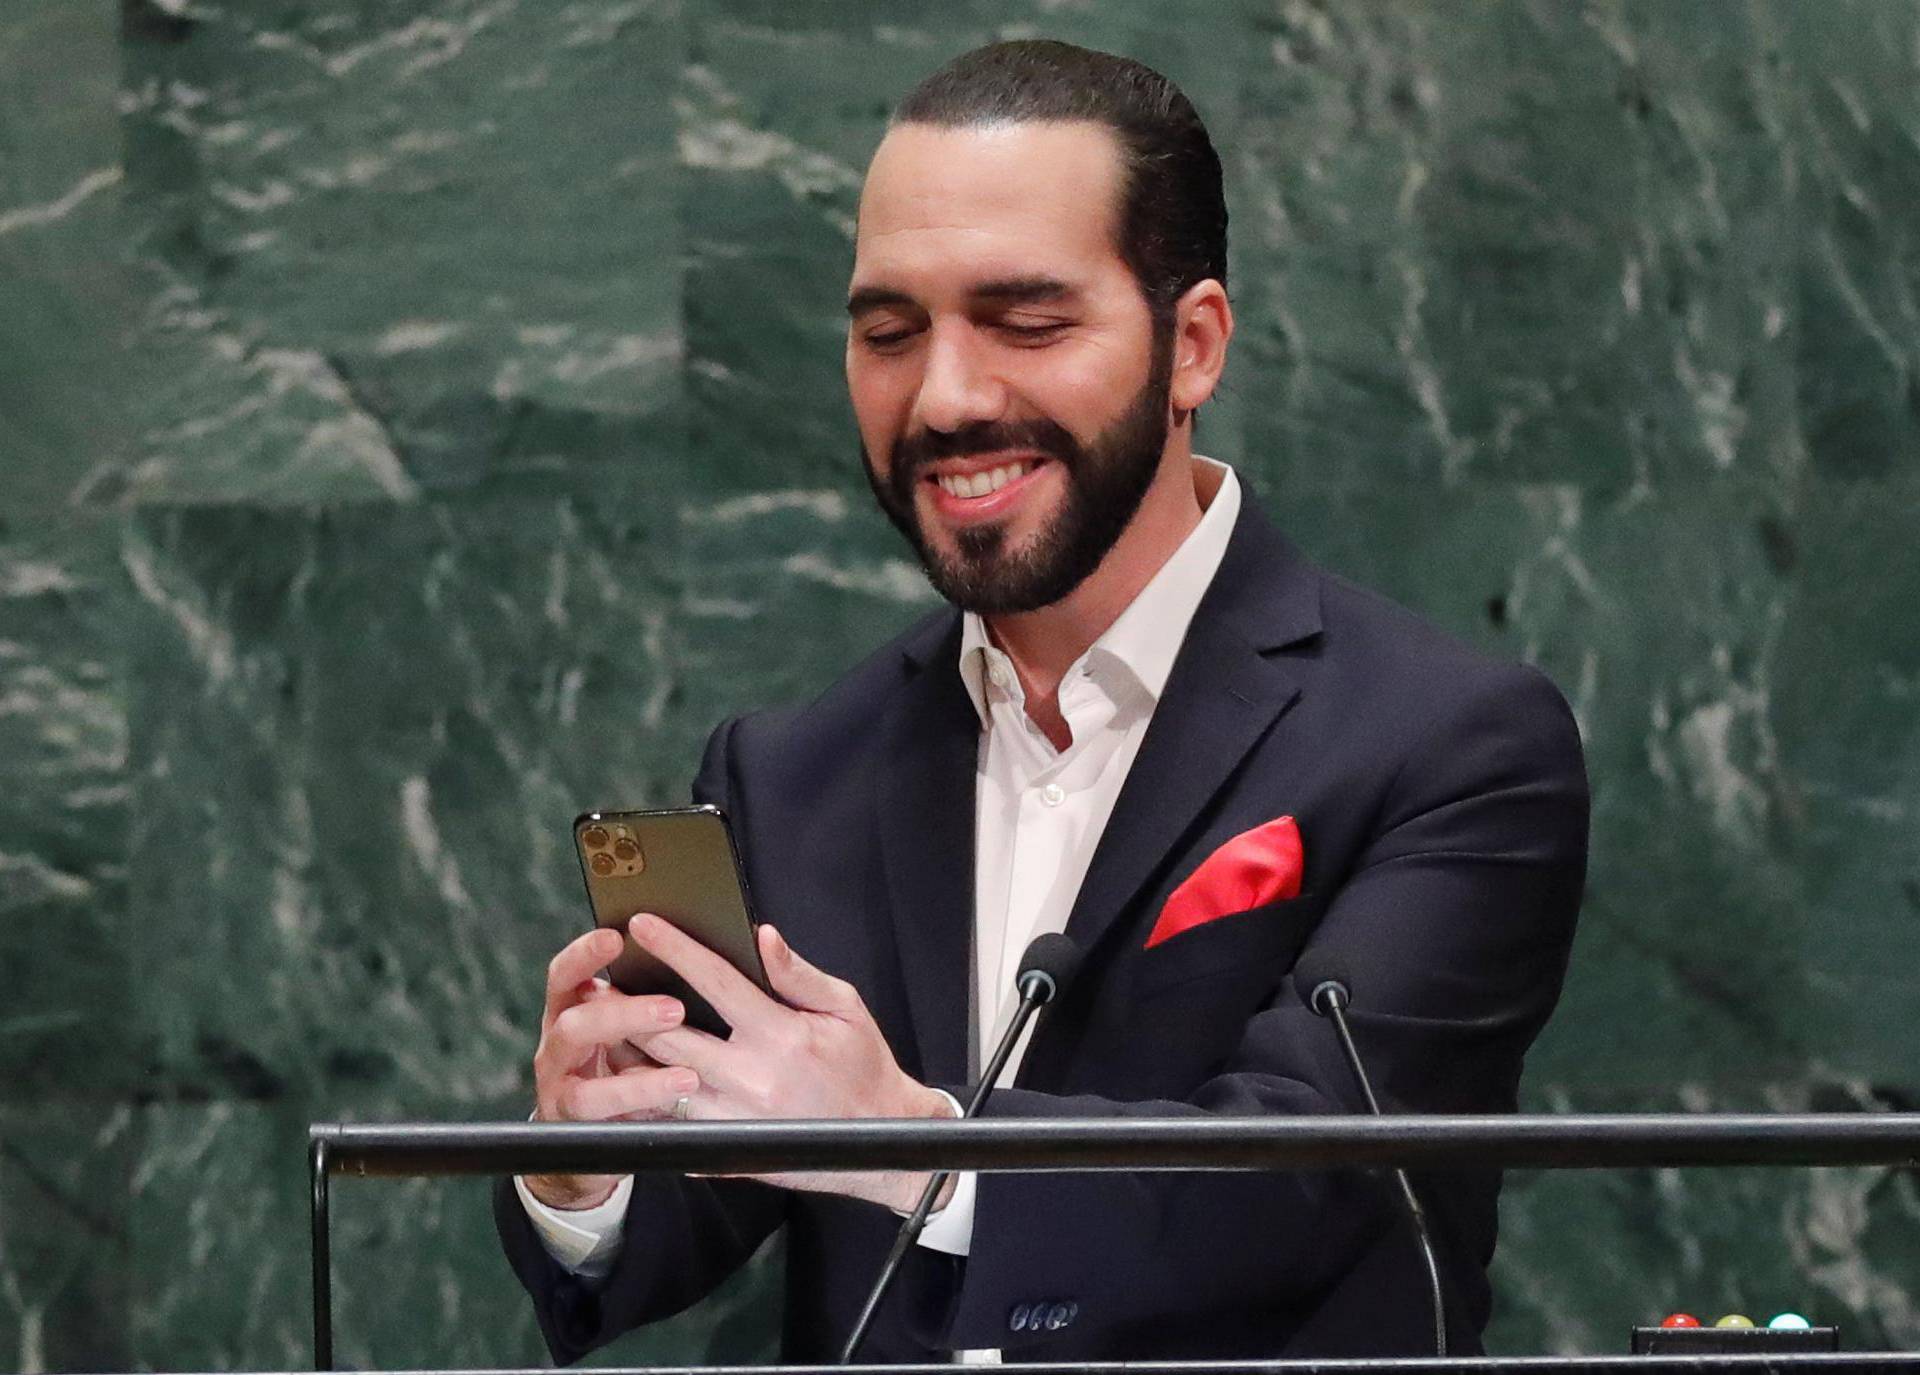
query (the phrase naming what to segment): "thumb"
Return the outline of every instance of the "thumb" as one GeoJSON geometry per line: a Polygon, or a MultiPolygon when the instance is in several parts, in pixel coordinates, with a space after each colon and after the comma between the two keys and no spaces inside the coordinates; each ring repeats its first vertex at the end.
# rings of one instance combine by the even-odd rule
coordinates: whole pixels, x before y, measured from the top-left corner
{"type": "Polygon", "coordinates": [[[815,967],[794,952],[772,925],[761,925],[757,933],[763,962],[772,988],[788,1005],[801,1010],[846,1015],[852,1006],[860,1006],[860,1000],[851,985],[815,967]]]}

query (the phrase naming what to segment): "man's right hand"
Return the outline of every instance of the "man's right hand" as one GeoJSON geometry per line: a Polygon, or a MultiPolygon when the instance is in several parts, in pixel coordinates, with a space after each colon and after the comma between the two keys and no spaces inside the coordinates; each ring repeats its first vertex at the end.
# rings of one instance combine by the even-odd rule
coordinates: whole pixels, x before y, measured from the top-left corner
{"type": "MultiPolygon", "coordinates": [[[[596,974],[619,954],[622,937],[615,931],[599,927],[565,946],[549,964],[540,1043],[534,1055],[537,1121],[595,1121],[669,1118],[677,1099],[698,1089],[698,1075],[684,1067],[663,1067],[644,1054],[650,1037],[680,1025],[685,1015],[681,1001],[664,995],[634,996],[620,992],[596,974]]],[[[593,1207],[611,1197],[620,1176],[555,1174],[524,1176],[528,1191],[549,1207],[571,1210],[593,1207]]]]}

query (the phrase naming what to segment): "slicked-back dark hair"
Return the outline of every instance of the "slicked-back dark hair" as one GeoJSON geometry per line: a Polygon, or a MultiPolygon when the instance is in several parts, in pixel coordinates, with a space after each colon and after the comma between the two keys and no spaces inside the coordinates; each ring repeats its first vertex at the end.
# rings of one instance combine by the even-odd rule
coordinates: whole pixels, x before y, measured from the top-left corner
{"type": "Polygon", "coordinates": [[[1141,286],[1158,330],[1170,330],[1175,301],[1196,282],[1210,278],[1227,283],[1227,216],[1220,161],[1196,109],[1172,81],[1137,61],[1053,40],[995,42],[963,54],[923,80],[897,105],[892,123],[963,127],[1012,122],[1089,121],[1115,133],[1123,161],[1117,249],[1141,286]]]}

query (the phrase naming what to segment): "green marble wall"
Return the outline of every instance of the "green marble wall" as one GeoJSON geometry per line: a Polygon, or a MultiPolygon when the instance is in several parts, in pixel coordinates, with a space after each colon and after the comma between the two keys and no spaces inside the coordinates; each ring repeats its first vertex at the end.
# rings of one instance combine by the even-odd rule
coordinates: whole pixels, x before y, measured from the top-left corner
{"type": "MultiPolygon", "coordinates": [[[[809,692],[928,600],[858,478],[839,374],[840,299],[859,175],[890,101],[945,56],[993,35],[1050,34],[1142,55],[1179,78],[1210,118],[1230,171],[1240,337],[1204,446],[1235,463],[1310,551],[1489,648],[1542,664],[1577,705],[1596,787],[1593,883],[1568,997],[1533,1061],[1527,1096],[1543,1109],[1915,1107],[1920,790],[1920,10],[1892,0],[1487,4],[794,0],[4,0],[0,12],[0,1368],[291,1367],[306,1359],[303,1127],[311,1118],[490,1118],[523,1112],[540,962],[580,921],[564,823],[581,804],[679,798],[707,726],[726,711],[809,692]]],[[[1495,1347],[1507,1351],[1620,1351],[1627,1325],[1669,1308],[1796,1307],[1845,1322],[1855,1344],[1920,1344],[1920,1199],[1912,1173],[1845,1171],[1516,1176],[1507,1199],[1495,1347]]],[[[473,1183],[342,1185],[340,1345],[357,1365],[517,1364],[540,1354],[473,1183]]],[[[763,1356],[777,1303],[765,1266],[701,1311],[611,1353],[627,1361],[763,1356]]]]}

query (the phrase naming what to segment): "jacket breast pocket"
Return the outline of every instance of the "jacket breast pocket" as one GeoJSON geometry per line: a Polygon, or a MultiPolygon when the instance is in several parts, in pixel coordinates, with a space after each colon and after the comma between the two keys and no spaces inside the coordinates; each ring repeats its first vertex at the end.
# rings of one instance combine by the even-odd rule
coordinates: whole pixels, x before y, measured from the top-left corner
{"type": "Polygon", "coordinates": [[[1244,911],[1218,917],[1138,953],[1134,962],[1133,999],[1139,1001],[1205,979],[1237,972],[1248,978],[1275,981],[1291,965],[1327,907],[1327,897],[1307,893],[1244,911]]]}

